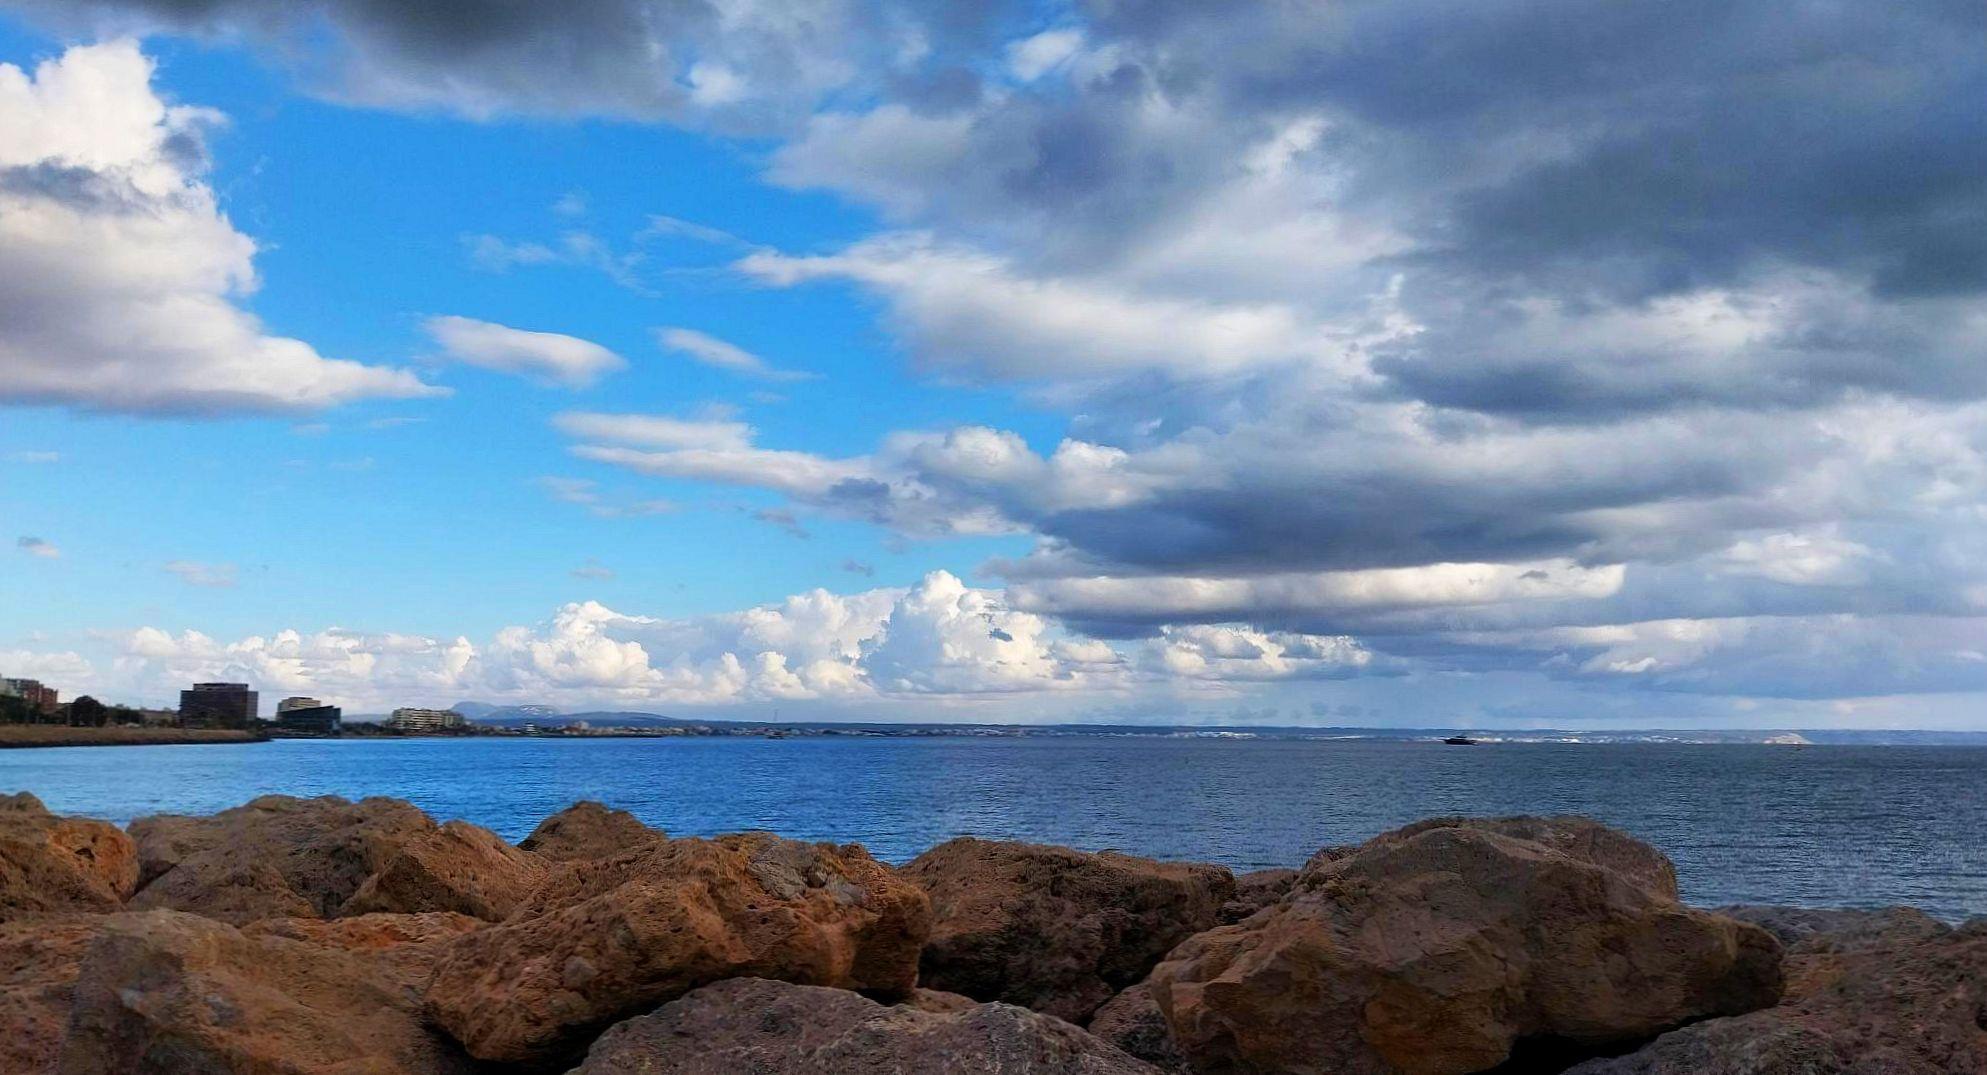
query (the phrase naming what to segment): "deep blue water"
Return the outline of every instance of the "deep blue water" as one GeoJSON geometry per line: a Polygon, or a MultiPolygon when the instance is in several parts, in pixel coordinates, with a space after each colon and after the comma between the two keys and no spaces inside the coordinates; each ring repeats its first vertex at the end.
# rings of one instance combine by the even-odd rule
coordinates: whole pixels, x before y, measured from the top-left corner
{"type": "Polygon", "coordinates": [[[1911,904],[1948,918],[1987,913],[1987,749],[1943,747],[1810,747],[1640,744],[1501,744],[1459,748],[1419,742],[1056,737],[1052,738],[536,739],[281,741],[254,745],[0,750],[0,791],[32,790],[56,810],[123,821],[155,812],[207,813],[268,793],[396,796],[411,800],[440,819],[461,817],[518,840],[542,817],[579,798],[602,799],[682,836],[761,828],[804,839],[864,842],[879,857],[898,862],[954,835],[971,834],[1223,863],[1238,869],[1297,865],[1321,845],[1356,841],[1415,819],[1436,814],[1580,813],[1617,825],[1658,846],[1677,863],[1686,898],[1696,903],[1773,902],[1826,906],[1911,904]]]}

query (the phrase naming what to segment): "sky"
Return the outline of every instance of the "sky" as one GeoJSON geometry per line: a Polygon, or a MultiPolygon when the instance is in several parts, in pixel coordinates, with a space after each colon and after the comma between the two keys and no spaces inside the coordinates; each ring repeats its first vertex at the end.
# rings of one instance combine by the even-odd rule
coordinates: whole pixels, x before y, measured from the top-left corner
{"type": "Polygon", "coordinates": [[[942,2],[823,0],[577,0],[573,3],[196,0],[0,0],[0,672],[127,704],[169,704],[187,682],[225,678],[369,712],[470,700],[752,719],[1561,727],[1987,727],[1987,52],[1987,8],[1972,0],[1892,4],[1539,0],[942,2]]]}

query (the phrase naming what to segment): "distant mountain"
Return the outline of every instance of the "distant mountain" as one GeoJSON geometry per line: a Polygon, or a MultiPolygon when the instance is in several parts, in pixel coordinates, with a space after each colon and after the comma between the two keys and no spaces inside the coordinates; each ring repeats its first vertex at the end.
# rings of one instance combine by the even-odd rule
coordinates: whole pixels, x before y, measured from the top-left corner
{"type": "Polygon", "coordinates": [[[519,718],[532,721],[543,721],[560,717],[563,712],[556,707],[541,704],[503,705],[472,701],[460,701],[450,708],[470,720],[481,723],[519,718]]]}
{"type": "Polygon", "coordinates": [[[529,724],[551,727],[557,727],[577,722],[585,722],[595,727],[659,728],[708,725],[713,722],[680,720],[651,713],[608,711],[566,712],[552,706],[531,704],[502,706],[475,702],[462,702],[452,707],[474,723],[493,727],[516,728],[529,724]]]}

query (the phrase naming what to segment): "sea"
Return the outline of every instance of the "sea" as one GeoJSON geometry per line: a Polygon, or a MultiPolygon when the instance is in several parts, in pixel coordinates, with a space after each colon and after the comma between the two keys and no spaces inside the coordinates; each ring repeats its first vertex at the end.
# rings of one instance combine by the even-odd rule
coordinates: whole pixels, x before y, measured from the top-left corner
{"type": "Polygon", "coordinates": [[[1772,903],[1824,907],[1913,905],[1950,921],[1987,913],[1987,747],[1505,742],[1460,746],[1382,738],[1312,739],[1062,735],[1058,736],[547,738],[281,740],[257,744],[0,750],[0,791],[31,790],[56,811],[123,822],[154,813],[209,813],[267,794],[404,797],[440,819],[461,818],[520,840],[545,816],[581,798],[605,801],[679,836],[763,829],[802,839],[862,843],[881,859],[899,863],[955,835],[1013,839],[1224,864],[1239,871],[1298,865],[1321,846],[1352,842],[1433,815],[1582,814],[1623,829],[1661,849],[1676,863],[1684,896],[1695,904],[1772,903]]]}

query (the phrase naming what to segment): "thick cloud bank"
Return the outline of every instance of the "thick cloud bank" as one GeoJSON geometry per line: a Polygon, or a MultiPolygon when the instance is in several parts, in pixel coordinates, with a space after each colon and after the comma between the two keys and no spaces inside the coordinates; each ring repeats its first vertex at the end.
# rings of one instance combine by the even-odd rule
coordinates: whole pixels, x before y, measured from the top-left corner
{"type": "MultiPolygon", "coordinates": [[[[916,370],[1013,391],[1071,416],[1060,444],[986,427],[880,430],[869,453],[831,456],[763,438],[746,422],[582,413],[559,418],[574,457],[651,476],[771,490],[795,511],[861,519],[910,535],[1029,534],[1035,551],[992,567],[1005,591],[969,590],[935,576],[911,591],[833,600],[864,609],[792,646],[743,642],[744,622],[657,623],[585,606],[476,651],[478,674],[518,694],[571,681],[663,697],[990,694],[1199,679],[1526,676],[1615,700],[1628,695],[1814,699],[1987,691],[1987,57],[1987,6],[1944,0],[1883,5],[1534,0],[1242,4],[1137,0],[1033,6],[602,0],[541,17],[528,5],[327,3],[307,17],[247,0],[104,0],[35,10],[65,25],[144,25],[246,39],[302,68],[320,91],[370,104],[746,125],[774,139],[765,179],[874,207],[883,229],[837,250],[747,252],[731,268],[764,288],[852,287],[870,295],[916,370]],[[330,54],[300,60],[288,47],[310,28],[329,31],[330,54]]],[[[125,198],[155,198],[218,255],[190,289],[201,310],[287,360],[314,399],[420,386],[255,337],[217,295],[240,284],[248,253],[172,148],[199,120],[152,106],[115,148],[21,159],[1,196],[38,207],[54,250],[84,250],[76,228],[118,227],[125,198]]],[[[133,407],[201,397],[190,387],[120,402],[69,365],[14,393],[133,407]]],[[[693,333],[670,346],[746,373],[764,364],[717,338],[693,333]]],[[[15,96],[50,98],[55,75],[12,75],[15,96]]],[[[55,338],[92,318],[38,316],[55,338]]],[[[90,61],[143,66],[126,45],[90,61]]]]}
{"type": "Polygon", "coordinates": [[[168,105],[151,89],[152,64],[130,41],[72,49],[30,72],[0,64],[0,401],[57,404],[105,411],[198,413],[316,408],[366,397],[413,397],[437,393],[409,372],[326,358],[302,341],[272,336],[233,300],[255,288],[254,241],[234,229],[203,180],[202,130],[222,118],[201,109],[168,105]]]}

